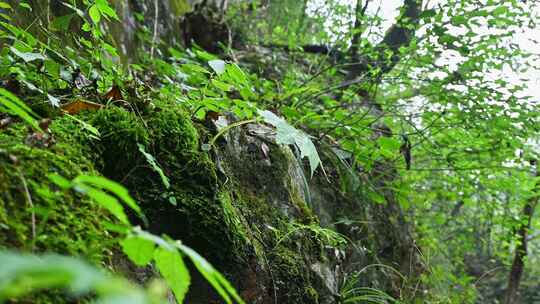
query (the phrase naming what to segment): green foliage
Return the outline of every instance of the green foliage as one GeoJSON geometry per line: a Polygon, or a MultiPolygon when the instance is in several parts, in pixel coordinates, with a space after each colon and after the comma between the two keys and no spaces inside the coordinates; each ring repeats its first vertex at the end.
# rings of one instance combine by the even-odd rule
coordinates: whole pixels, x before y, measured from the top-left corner
{"type": "Polygon", "coordinates": [[[298,223],[290,223],[286,233],[277,240],[276,247],[282,242],[286,240],[295,234],[302,231],[313,234],[314,237],[320,241],[321,246],[325,246],[338,249],[342,249],[345,248],[348,242],[344,236],[330,229],[320,227],[319,225],[306,225],[298,223]]]}
{"type": "Polygon", "coordinates": [[[77,177],[71,182],[58,175],[50,175],[49,177],[55,184],[64,189],[72,188],[79,192],[83,193],[106,209],[119,220],[124,224],[129,224],[129,221],[123,207],[119,202],[118,198],[137,213],[141,218],[143,215],[140,208],[129,194],[127,190],[119,184],[115,182],[100,176],[95,176],[81,175],[77,177]]]}
{"type": "Polygon", "coordinates": [[[40,131],[40,128],[31,109],[23,102],[19,98],[8,91],[0,87],[0,112],[2,112],[18,116],[35,129],[40,131]]]}
{"type": "MultiPolygon", "coordinates": [[[[41,221],[50,212],[71,214],[80,194],[95,201],[100,208],[83,205],[75,217],[85,217],[99,209],[129,227],[129,213],[143,218],[142,211],[123,187],[97,176],[96,169],[107,168],[105,175],[130,183],[130,190],[151,201],[167,200],[204,227],[222,228],[192,238],[228,239],[225,217],[234,213],[231,203],[215,197],[230,195],[221,191],[218,181],[219,164],[213,165],[209,151],[228,130],[261,120],[275,127],[277,143],[297,146],[300,159],[308,158],[311,176],[333,181],[335,169],[322,170],[320,146],[333,149],[346,173],[339,172],[344,197],[357,196],[362,203],[354,212],[368,213],[366,238],[375,256],[389,247],[375,248],[384,236],[373,228],[383,219],[382,225],[400,228],[402,216],[416,225],[416,239],[428,270],[412,284],[422,283],[428,301],[458,303],[488,300],[481,284],[470,286],[474,276],[511,264],[516,228],[528,220],[521,215],[524,203],[537,193],[529,159],[537,159],[538,105],[526,95],[526,86],[505,77],[512,70],[524,72],[537,60],[511,40],[522,29],[537,27],[531,4],[517,1],[443,1],[395,24],[410,41],[398,46],[378,43],[388,32],[383,19],[368,1],[357,1],[357,7],[342,1],[260,1],[234,4],[224,17],[245,43],[258,43],[256,50],[228,51],[227,62],[200,49],[185,50],[180,46],[161,46],[144,23],[136,36],[144,43],[132,59],[119,58],[120,45],[109,32],[120,19],[107,0],[64,2],[69,13],[62,16],[40,16],[34,24],[24,24],[32,9],[27,3],[1,2],[0,40],[0,75],[6,88],[15,79],[22,89],[0,90],[0,118],[17,117],[33,128],[32,136],[53,135],[61,146],[43,149],[23,144],[29,135],[20,125],[0,129],[0,214],[1,224],[9,227],[10,239],[18,247],[61,248],[70,255],[83,250],[80,242],[70,246],[65,239],[48,242],[39,234],[34,240],[23,223],[31,221],[31,213],[41,221]],[[57,108],[72,99],[83,98],[108,105],[97,112],[57,118],[50,134],[38,126],[38,116],[55,117],[57,108]],[[211,124],[212,115],[233,112],[239,120],[206,136],[202,146],[192,119],[211,124]],[[21,191],[20,180],[26,180],[35,206],[22,214],[15,203],[30,201],[21,191]],[[330,53],[308,54],[302,46],[313,43],[330,46],[330,53]],[[124,101],[109,101],[102,97],[114,85],[119,87],[124,101]],[[404,134],[411,141],[412,169],[406,171],[404,134]],[[156,177],[153,191],[139,190],[148,174],[156,177]],[[95,84],[82,88],[76,85],[83,76],[95,84]],[[52,182],[39,177],[53,172],[52,182]],[[95,165],[84,159],[101,159],[95,165]],[[455,290],[464,290],[462,296],[453,295],[455,290]],[[368,218],[381,213],[387,218],[368,218]],[[16,166],[13,156],[23,164],[16,166]]],[[[183,259],[188,257],[226,301],[238,300],[226,281],[183,245],[131,231],[122,248],[137,266],[155,262],[179,299],[183,298],[190,280],[183,259]]],[[[341,235],[312,223],[291,225],[276,243],[280,254],[274,259],[290,269],[291,277],[301,275],[289,248],[281,246],[299,232],[310,234],[325,244],[340,248],[346,246],[341,235]]],[[[78,239],[95,234],[98,239],[101,223],[73,222],[54,217],[59,224],[36,229],[59,235],[74,233],[78,239]],[[90,227],[84,234],[79,227],[90,227]]],[[[348,302],[397,302],[384,293],[356,285],[343,293],[348,302]]],[[[178,16],[192,10],[186,1],[169,1],[178,16]]],[[[533,277],[538,271],[536,254],[531,254],[527,264],[533,277]]],[[[288,172],[277,167],[275,172],[260,172],[261,179],[288,172]]],[[[532,220],[531,235],[538,229],[538,219],[532,220]]],[[[531,253],[537,253],[539,248],[533,244],[531,253]]]]}
{"type": "Polygon", "coordinates": [[[164,173],[161,167],[160,167],[155,159],[150,153],[146,152],[144,146],[140,144],[138,144],[139,151],[143,154],[148,162],[151,166],[153,170],[157,172],[159,174],[164,186],[168,189],[170,188],[170,183],[168,178],[164,173]]]}
{"type": "Polygon", "coordinates": [[[178,303],[182,303],[190,283],[190,278],[188,270],[183,261],[181,253],[187,256],[203,276],[218,293],[226,303],[244,303],[230,283],[209,263],[202,257],[192,249],[184,245],[178,241],[175,242],[161,238],[139,229],[135,228],[132,235],[127,237],[122,243],[123,250],[133,261],[139,265],[145,265],[153,260],[161,274],[171,287],[176,297],[178,303]]]}
{"type": "Polygon", "coordinates": [[[306,157],[309,161],[312,177],[316,169],[321,163],[320,159],[315,146],[307,134],[293,127],[284,120],[285,119],[280,118],[270,111],[260,111],[260,115],[263,117],[264,121],[276,127],[277,134],[276,136],[276,140],[278,144],[295,145],[300,151],[300,158],[306,157]]]}
{"type": "Polygon", "coordinates": [[[96,303],[165,303],[165,297],[149,290],[145,290],[123,279],[111,276],[99,269],[75,258],[51,254],[38,256],[9,251],[0,251],[0,259],[4,265],[0,271],[0,302],[4,303],[7,300],[11,300],[43,290],[54,289],[67,290],[72,297],[81,297],[91,295],[95,298],[96,303]]]}

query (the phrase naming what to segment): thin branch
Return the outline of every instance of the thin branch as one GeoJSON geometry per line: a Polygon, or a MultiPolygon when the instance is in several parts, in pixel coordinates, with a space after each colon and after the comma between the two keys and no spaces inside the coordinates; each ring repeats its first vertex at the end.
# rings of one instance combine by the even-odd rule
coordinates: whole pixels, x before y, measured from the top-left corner
{"type": "Polygon", "coordinates": [[[32,251],[34,251],[36,235],[36,220],[33,201],[28,188],[26,180],[21,172],[19,170],[19,176],[22,182],[23,187],[26,199],[31,209],[31,219],[32,239],[32,251]]]}
{"type": "Polygon", "coordinates": [[[154,57],[154,51],[157,38],[158,16],[159,18],[159,5],[158,0],[154,0],[154,24],[153,31],[152,44],[150,54],[151,59],[155,58],[154,57]]]}

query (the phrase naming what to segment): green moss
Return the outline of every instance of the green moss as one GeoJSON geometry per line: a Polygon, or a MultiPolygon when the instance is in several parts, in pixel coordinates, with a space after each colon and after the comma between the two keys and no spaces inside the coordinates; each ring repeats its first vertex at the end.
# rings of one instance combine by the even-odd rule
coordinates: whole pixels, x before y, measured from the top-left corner
{"type": "MultiPolygon", "coordinates": [[[[226,273],[240,275],[239,268],[254,260],[268,268],[283,303],[317,303],[318,296],[304,252],[320,251],[323,246],[322,240],[308,230],[300,230],[285,237],[291,230],[291,220],[307,225],[317,225],[316,218],[304,200],[304,195],[294,181],[290,171],[296,160],[290,151],[272,147],[270,154],[271,169],[254,154],[232,155],[241,158],[225,160],[233,168],[222,168],[227,178],[220,184],[216,166],[207,152],[201,151],[199,132],[180,105],[156,100],[155,109],[140,116],[119,107],[109,107],[93,112],[81,113],[78,117],[96,127],[101,133],[101,140],[93,139],[77,122],[66,117],[60,118],[52,125],[57,144],[47,149],[33,148],[23,143],[26,132],[22,127],[11,128],[0,134],[0,230],[8,232],[0,235],[0,243],[6,246],[31,249],[33,243],[38,249],[85,256],[96,262],[103,261],[107,252],[113,245],[100,220],[105,217],[97,207],[83,198],[56,189],[46,178],[46,173],[57,173],[70,179],[81,173],[102,174],[123,184],[138,201],[149,220],[150,226],[145,228],[157,234],[166,234],[189,245],[209,259],[215,267],[226,273]],[[31,217],[20,181],[19,171],[24,173],[36,209],[38,236],[32,241],[31,217]],[[171,183],[168,189],[139,150],[139,143],[154,157],[171,183]],[[9,163],[11,154],[19,159],[17,164],[9,163]],[[286,205],[287,211],[281,210],[281,205],[286,205]]],[[[243,281],[241,277],[232,277],[233,281],[243,281]]],[[[241,137],[241,146],[247,144],[241,137]]]]}
{"type": "Polygon", "coordinates": [[[209,196],[216,192],[217,182],[216,169],[208,154],[201,151],[197,130],[194,126],[189,116],[179,105],[165,102],[156,102],[156,110],[148,118],[148,124],[153,146],[153,153],[170,178],[172,183],[181,186],[186,189],[191,189],[209,196]]]}
{"type": "Polygon", "coordinates": [[[24,143],[28,130],[20,125],[11,126],[0,133],[0,246],[13,247],[26,250],[53,251],[65,254],[82,256],[96,263],[103,261],[111,245],[111,239],[100,222],[107,217],[96,205],[72,193],[58,190],[47,178],[48,174],[55,173],[68,178],[73,178],[81,173],[97,174],[91,161],[93,157],[90,149],[80,143],[85,134],[67,118],[59,118],[50,127],[57,143],[48,148],[33,147],[24,143]]]}
{"type": "Polygon", "coordinates": [[[164,233],[175,239],[181,240],[201,252],[220,268],[227,267],[233,268],[236,262],[242,259],[247,237],[230,195],[226,190],[219,187],[214,163],[206,152],[201,151],[198,133],[189,116],[179,104],[155,100],[155,109],[140,117],[121,108],[111,107],[96,112],[88,117],[88,121],[102,133],[102,140],[94,146],[103,160],[103,174],[124,184],[139,202],[150,223],[148,229],[157,234],[164,233]],[[137,144],[142,144],[147,152],[153,156],[169,180],[171,186],[167,189],[160,177],[148,163],[139,150],[137,144]]]}
{"type": "Polygon", "coordinates": [[[137,164],[141,157],[137,144],[148,145],[149,141],[149,135],[143,119],[130,112],[119,107],[111,106],[101,110],[89,113],[85,118],[89,123],[98,129],[101,134],[101,140],[95,143],[94,147],[97,151],[103,163],[103,168],[99,168],[105,176],[118,180],[122,180],[132,169],[134,164],[137,164]]]}

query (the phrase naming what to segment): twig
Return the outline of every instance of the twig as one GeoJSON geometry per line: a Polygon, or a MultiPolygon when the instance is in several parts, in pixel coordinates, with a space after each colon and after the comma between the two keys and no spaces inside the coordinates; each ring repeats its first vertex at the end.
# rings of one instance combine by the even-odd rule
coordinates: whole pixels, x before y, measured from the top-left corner
{"type": "Polygon", "coordinates": [[[158,0],[154,0],[154,25],[151,50],[150,52],[151,54],[151,59],[153,59],[154,55],[154,50],[157,37],[157,28],[158,24],[159,10],[158,6],[159,6],[158,0]]]}
{"type": "Polygon", "coordinates": [[[32,237],[32,251],[34,251],[36,235],[36,219],[35,215],[34,206],[26,181],[22,173],[19,170],[19,176],[22,182],[22,183],[27,201],[31,209],[31,217],[32,237]]]}

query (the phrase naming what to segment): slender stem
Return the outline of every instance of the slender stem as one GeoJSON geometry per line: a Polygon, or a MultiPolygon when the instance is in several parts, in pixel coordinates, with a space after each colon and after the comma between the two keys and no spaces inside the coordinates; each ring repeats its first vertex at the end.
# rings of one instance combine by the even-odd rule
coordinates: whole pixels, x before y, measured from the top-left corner
{"type": "Polygon", "coordinates": [[[154,0],[154,24],[152,42],[151,51],[150,51],[152,60],[154,57],[154,51],[157,38],[158,16],[159,18],[159,5],[158,0],[154,0]]]}
{"type": "Polygon", "coordinates": [[[27,202],[31,209],[31,218],[32,238],[32,250],[33,252],[35,248],[36,230],[36,220],[33,201],[28,188],[26,180],[21,172],[19,170],[19,176],[22,182],[23,187],[25,194],[27,202]]]}
{"type": "Polygon", "coordinates": [[[246,120],[233,123],[225,127],[218,132],[212,139],[209,143],[210,147],[214,146],[216,140],[221,136],[232,128],[247,124],[256,122],[256,119],[252,119],[250,120],[246,120]]]}

